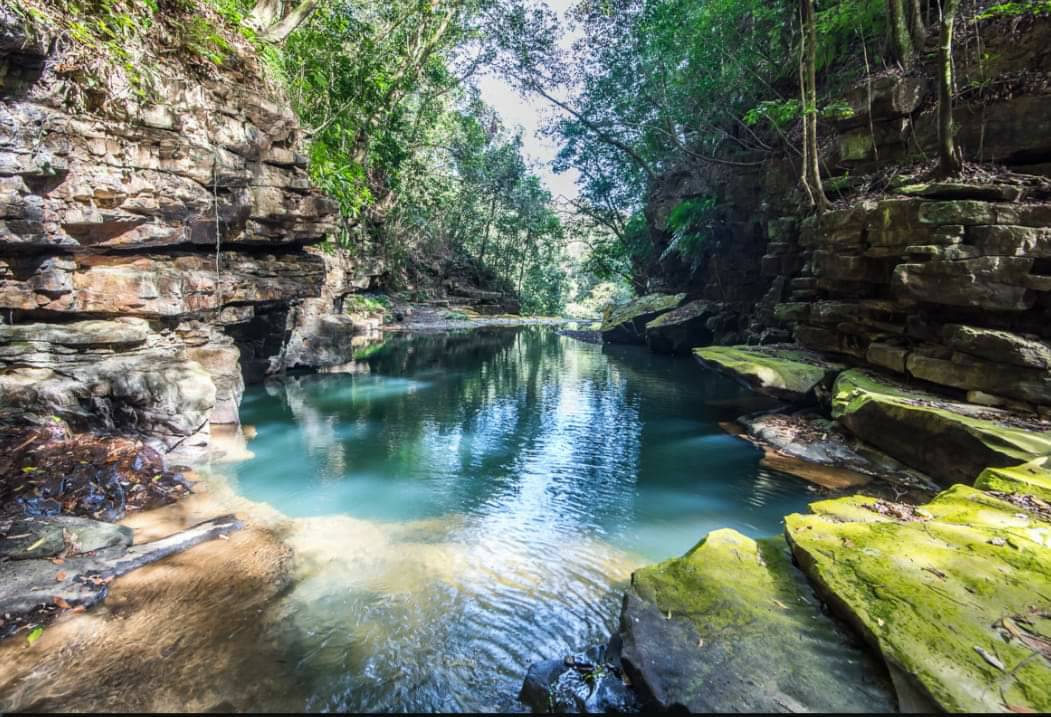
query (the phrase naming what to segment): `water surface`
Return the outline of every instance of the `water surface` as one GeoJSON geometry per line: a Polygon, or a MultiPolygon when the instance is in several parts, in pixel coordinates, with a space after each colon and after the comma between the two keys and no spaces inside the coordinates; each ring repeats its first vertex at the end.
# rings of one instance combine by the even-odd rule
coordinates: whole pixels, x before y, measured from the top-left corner
{"type": "Polygon", "coordinates": [[[348,366],[354,373],[294,376],[247,392],[241,418],[258,432],[249,445],[255,457],[226,469],[237,492],[295,519],[290,541],[296,552],[296,585],[281,606],[273,638],[290,653],[289,668],[308,696],[304,709],[422,711],[522,709],[515,696],[528,664],[604,640],[614,626],[625,581],[635,567],[684,553],[709,530],[728,526],[755,537],[778,533],[784,514],[802,509],[814,496],[803,482],[758,468],[759,450],[719,429],[718,422],[741,412],[733,404],[750,398],[744,390],[685,358],[666,358],[635,347],[602,347],[559,336],[550,329],[499,330],[457,334],[398,336],[348,366]]]}

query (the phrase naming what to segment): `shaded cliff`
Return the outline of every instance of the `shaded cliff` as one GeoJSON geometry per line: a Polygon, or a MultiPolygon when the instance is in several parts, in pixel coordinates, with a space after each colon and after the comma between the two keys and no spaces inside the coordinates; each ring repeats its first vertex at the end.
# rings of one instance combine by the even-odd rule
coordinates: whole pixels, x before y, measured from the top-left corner
{"type": "Polygon", "coordinates": [[[791,341],[938,385],[971,402],[1033,410],[1051,405],[1047,355],[1051,333],[1051,80],[1051,17],[1031,15],[969,23],[957,38],[958,95],[955,110],[959,143],[970,166],[962,179],[951,182],[922,181],[936,155],[937,137],[933,54],[929,52],[911,73],[888,72],[862,82],[842,96],[850,116],[821,123],[822,165],[834,211],[807,217],[800,210],[798,158],[794,153],[732,157],[748,166],[693,162],[663,174],[654,187],[646,207],[654,256],[661,256],[671,240],[668,215],[686,199],[711,198],[715,207],[708,222],[704,257],[695,271],[673,258],[651,266],[650,286],[657,290],[682,291],[719,304],[720,311],[709,319],[708,341],[725,344],[791,341]]]}

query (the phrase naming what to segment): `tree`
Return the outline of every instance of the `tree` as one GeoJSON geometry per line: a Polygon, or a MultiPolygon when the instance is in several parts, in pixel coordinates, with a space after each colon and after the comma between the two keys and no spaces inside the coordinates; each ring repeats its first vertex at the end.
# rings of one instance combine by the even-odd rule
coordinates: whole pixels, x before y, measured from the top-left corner
{"type": "Polygon", "coordinates": [[[907,16],[904,0],[887,0],[887,7],[888,27],[890,39],[891,56],[906,69],[912,66],[914,54],[913,36],[910,32],[908,14],[907,16]]]}
{"type": "Polygon", "coordinates": [[[954,78],[952,51],[952,44],[955,17],[959,8],[960,0],[943,0],[941,20],[939,26],[938,120],[939,134],[939,172],[944,176],[957,176],[962,168],[962,157],[956,144],[952,105],[954,78]]]}
{"type": "Polygon", "coordinates": [[[829,208],[829,202],[825,194],[820,176],[817,134],[816,51],[817,47],[816,24],[814,0],[800,0],[801,22],[800,79],[804,137],[803,142],[801,182],[809,204],[820,212],[829,208]]]}

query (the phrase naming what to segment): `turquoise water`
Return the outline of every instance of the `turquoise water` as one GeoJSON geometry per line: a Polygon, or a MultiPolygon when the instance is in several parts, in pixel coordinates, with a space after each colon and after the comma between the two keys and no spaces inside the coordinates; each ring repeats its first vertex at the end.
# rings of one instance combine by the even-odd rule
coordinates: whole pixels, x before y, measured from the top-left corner
{"type": "Polygon", "coordinates": [[[257,430],[249,446],[255,457],[230,469],[236,491],[294,518],[297,584],[284,604],[277,635],[293,656],[290,666],[309,696],[304,708],[355,710],[520,710],[515,696],[528,664],[604,640],[615,624],[624,582],[636,566],[682,554],[711,529],[730,526],[754,537],[778,533],[784,514],[802,509],[815,495],[803,482],[758,468],[759,452],[748,443],[725,434],[717,423],[750,409],[755,397],[686,358],[662,357],[634,347],[602,347],[559,336],[548,328],[395,337],[352,366],[354,373],[295,376],[246,393],[241,418],[257,430]]]}

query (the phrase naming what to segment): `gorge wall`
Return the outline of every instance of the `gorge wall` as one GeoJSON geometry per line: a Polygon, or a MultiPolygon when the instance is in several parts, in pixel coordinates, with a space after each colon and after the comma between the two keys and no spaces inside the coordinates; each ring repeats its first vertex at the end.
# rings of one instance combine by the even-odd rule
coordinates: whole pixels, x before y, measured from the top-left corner
{"type": "Polygon", "coordinates": [[[70,40],[31,24],[11,10],[0,9],[0,403],[8,415],[56,415],[83,427],[146,434],[170,447],[206,440],[209,423],[236,423],[243,384],[288,366],[312,365],[328,344],[339,343],[355,330],[344,317],[330,316],[345,294],[369,286],[370,272],[341,251],[323,251],[318,245],[333,231],[335,206],[308,183],[301,131],[285,101],[265,83],[254,57],[241,57],[204,76],[187,68],[178,54],[147,47],[152,80],[145,93],[114,81],[94,81],[81,63],[70,60],[70,40]]]}
{"type": "Polygon", "coordinates": [[[797,156],[734,157],[756,162],[745,167],[696,162],[666,173],[651,194],[647,212],[657,256],[670,240],[666,217],[684,199],[713,196],[717,202],[704,263],[693,275],[681,266],[659,266],[650,280],[653,289],[682,291],[720,307],[709,320],[713,343],[772,343],[795,340],[805,346],[936,385],[971,402],[1048,413],[1051,402],[1051,132],[1051,19],[1041,15],[987,20],[965,28],[957,39],[958,96],[955,113],[963,155],[972,164],[968,175],[952,182],[920,182],[907,176],[935,160],[937,137],[933,53],[929,52],[911,73],[888,72],[856,87],[843,98],[853,111],[848,119],[824,121],[819,129],[827,192],[836,208],[819,216],[801,216],[797,156]]]}

